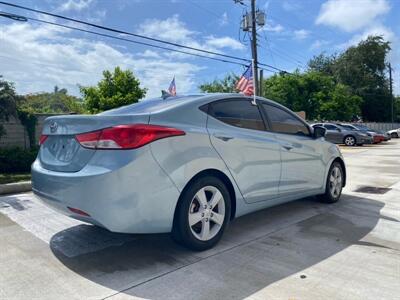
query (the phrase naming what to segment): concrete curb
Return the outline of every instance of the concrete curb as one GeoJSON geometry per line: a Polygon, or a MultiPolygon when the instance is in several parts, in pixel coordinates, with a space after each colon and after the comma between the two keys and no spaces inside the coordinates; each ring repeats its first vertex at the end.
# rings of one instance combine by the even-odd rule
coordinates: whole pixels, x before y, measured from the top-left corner
{"type": "Polygon", "coordinates": [[[19,193],[31,191],[31,181],[24,181],[20,182],[5,184],[0,184],[0,195],[11,194],[15,193],[19,193]]]}

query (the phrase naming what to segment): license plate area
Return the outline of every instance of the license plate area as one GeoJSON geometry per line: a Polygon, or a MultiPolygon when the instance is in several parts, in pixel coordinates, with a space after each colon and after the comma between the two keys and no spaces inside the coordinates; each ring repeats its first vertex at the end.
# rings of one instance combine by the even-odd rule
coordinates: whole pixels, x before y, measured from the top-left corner
{"type": "Polygon", "coordinates": [[[74,136],[49,136],[46,146],[48,147],[49,155],[50,153],[54,160],[61,162],[70,162],[73,158],[76,153],[79,149],[80,145],[76,140],[74,136]]]}

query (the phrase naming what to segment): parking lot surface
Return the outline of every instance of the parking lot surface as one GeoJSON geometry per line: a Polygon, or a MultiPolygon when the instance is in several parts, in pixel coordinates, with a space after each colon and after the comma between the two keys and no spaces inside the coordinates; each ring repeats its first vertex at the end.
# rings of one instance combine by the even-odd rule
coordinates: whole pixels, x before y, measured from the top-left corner
{"type": "Polygon", "coordinates": [[[367,145],[362,147],[342,148],[347,166],[348,183],[339,202],[331,205],[322,204],[311,198],[299,200],[245,216],[233,221],[219,245],[213,249],[203,252],[193,252],[179,246],[170,240],[169,235],[133,235],[117,234],[64,217],[43,206],[31,193],[0,197],[0,299],[133,299],[137,298],[160,299],[399,299],[400,291],[400,140],[393,140],[380,145],[367,145]]]}

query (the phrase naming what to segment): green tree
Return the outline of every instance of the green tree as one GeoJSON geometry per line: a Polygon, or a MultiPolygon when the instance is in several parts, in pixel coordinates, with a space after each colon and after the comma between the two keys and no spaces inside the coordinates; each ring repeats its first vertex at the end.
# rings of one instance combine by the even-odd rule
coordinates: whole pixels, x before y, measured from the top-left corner
{"type": "Polygon", "coordinates": [[[68,91],[64,88],[60,89],[55,85],[54,92],[50,93],[44,93],[30,94],[25,96],[25,101],[19,104],[18,108],[27,111],[34,113],[81,113],[79,114],[85,113],[85,108],[82,100],[72,95],[68,95],[68,91]]]}
{"type": "Polygon", "coordinates": [[[7,133],[2,123],[9,120],[9,117],[12,116],[17,117],[17,112],[16,108],[17,104],[22,98],[16,94],[14,85],[13,84],[2,79],[2,77],[0,74],[0,138],[7,133]]]}
{"type": "Polygon", "coordinates": [[[322,54],[313,58],[308,64],[309,70],[322,72],[327,75],[333,75],[336,82],[349,86],[352,94],[360,96],[363,100],[361,106],[362,115],[364,120],[371,121],[389,121],[391,112],[390,99],[390,95],[388,87],[387,68],[387,63],[386,59],[390,49],[390,43],[384,40],[382,36],[370,36],[365,40],[361,41],[358,45],[350,47],[340,55],[328,56],[322,54]]]}
{"type": "Polygon", "coordinates": [[[334,69],[336,61],[337,55],[327,55],[324,53],[320,53],[322,54],[313,57],[308,63],[308,69],[309,71],[322,73],[328,75],[334,75],[334,69]]]}
{"type": "Polygon", "coordinates": [[[199,88],[202,92],[215,93],[232,93],[236,92],[236,90],[235,85],[239,78],[240,77],[232,73],[227,75],[222,79],[215,79],[213,82],[209,83],[204,83],[199,86],[199,88]]]}
{"type": "Polygon", "coordinates": [[[147,91],[147,88],[140,88],[140,82],[129,69],[124,71],[117,67],[116,67],[113,73],[107,70],[103,72],[103,78],[96,86],[84,87],[80,87],[81,94],[83,95],[84,102],[86,107],[89,112],[94,113],[138,102],[138,100],[144,97],[147,91]]]}
{"type": "Polygon", "coordinates": [[[320,111],[320,116],[327,120],[347,121],[351,121],[354,117],[360,115],[360,106],[362,103],[362,98],[358,96],[351,93],[351,89],[347,86],[342,84],[336,84],[330,92],[329,90],[327,101],[321,102],[320,111]]]}
{"type": "Polygon", "coordinates": [[[283,74],[275,75],[267,79],[263,82],[264,88],[263,87],[265,97],[278,102],[295,111],[305,111],[307,118],[311,120],[316,119],[350,121],[353,116],[360,114],[360,108],[361,98],[352,94],[350,88],[341,84],[336,84],[333,76],[329,76],[316,71],[311,71],[301,74],[297,71],[293,74],[283,74]]]}

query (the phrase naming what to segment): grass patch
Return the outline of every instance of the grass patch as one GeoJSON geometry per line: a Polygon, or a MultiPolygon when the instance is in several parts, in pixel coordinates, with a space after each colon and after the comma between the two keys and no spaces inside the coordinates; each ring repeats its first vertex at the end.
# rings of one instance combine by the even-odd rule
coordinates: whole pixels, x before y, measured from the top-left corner
{"type": "Polygon", "coordinates": [[[0,174],[0,184],[13,183],[13,182],[28,181],[31,179],[31,174],[27,173],[23,174],[0,174]]]}

